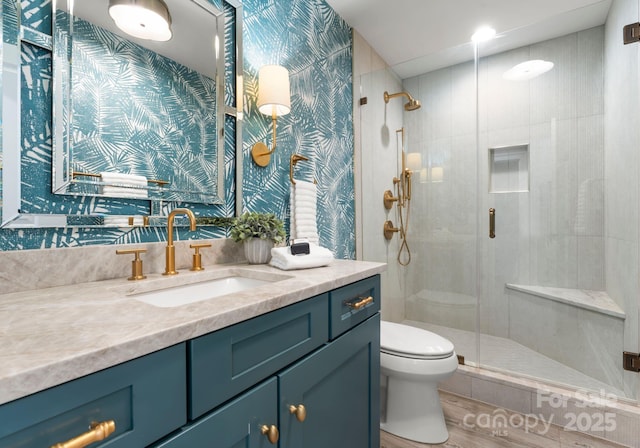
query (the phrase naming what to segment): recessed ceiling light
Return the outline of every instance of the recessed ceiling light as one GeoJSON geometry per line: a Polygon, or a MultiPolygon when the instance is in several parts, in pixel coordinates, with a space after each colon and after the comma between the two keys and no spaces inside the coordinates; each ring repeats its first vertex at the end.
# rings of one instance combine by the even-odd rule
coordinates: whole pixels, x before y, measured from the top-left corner
{"type": "Polygon", "coordinates": [[[477,43],[487,41],[494,38],[496,34],[496,30],[488,26],[484,26],[476,30],[476,31],[471,37],[472,42],[477,43]]]}
{"type": "Polygon", "coordinates": [[[541,60],[531,60],[519,64],[508,70],[503,74],[503,78],[507,80],[520,81],[532,79],[545,73],[552,69],[554,66],[553,62],[541,60]]]}

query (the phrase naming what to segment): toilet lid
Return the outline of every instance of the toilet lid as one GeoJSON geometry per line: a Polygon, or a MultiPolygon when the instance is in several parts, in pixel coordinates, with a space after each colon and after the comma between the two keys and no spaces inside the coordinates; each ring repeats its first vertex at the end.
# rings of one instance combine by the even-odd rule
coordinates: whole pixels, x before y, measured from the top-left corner
{"type": "Polygon", "coordinates": [[[426,330],[406,325],[383,321],[381,323],[381,351],[391,354],[395,354],[415,358],[440,358],[447,357],[453,354],[454,350],[453,344],[448,340],[436,334],[426,330]]]}

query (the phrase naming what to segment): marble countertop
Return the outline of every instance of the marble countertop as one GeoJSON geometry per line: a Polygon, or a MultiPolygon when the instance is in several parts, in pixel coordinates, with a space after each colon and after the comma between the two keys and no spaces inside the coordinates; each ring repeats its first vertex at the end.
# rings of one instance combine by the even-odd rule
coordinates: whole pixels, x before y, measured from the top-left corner
{"type": "Polygon", "coordinates": [[[145,280],[130,282],[123,278],[5,294],[0,294],[0,404],[8,402],[65,382],[240,322],[382,272],[386,265],[381,263],[335,260],[329,267],[294,271],[282,271],[266,265],[218,265],[199,272],[181,271],[179,275],[168,277],[153,273],[145,280]],[[219,276],[234,275],[240,269],[243,276],[276,281],[245,291],[171,308],[160,308],[134,299],[130,294],[208,280],[219,276]]]}

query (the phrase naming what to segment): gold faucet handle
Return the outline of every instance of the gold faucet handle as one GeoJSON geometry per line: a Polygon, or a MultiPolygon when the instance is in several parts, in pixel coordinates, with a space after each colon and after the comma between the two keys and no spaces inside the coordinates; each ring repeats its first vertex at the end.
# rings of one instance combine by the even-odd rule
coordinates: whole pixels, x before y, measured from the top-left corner
{"type": "Polygon", "coordinates": [[[132,275],[127,280],[139,280],[147,278],[143,273],[143,260],[140,258],[140,254],[148,251],[145,249],[124,249],[120,250],[115,250],[117,255],[135,254],[134,260],[132,260],[132,275]]]}
{"type": "Polygon", "coordinates": [[[202,266],[202,259],[200,251],[201,248],[211,247],[211,243],[193,243],[195,244],[190,244],[190,248],[192,248],[196,251],[193,255],[193,259],[191,271],[200,271],[205,269],[202,266]]]}

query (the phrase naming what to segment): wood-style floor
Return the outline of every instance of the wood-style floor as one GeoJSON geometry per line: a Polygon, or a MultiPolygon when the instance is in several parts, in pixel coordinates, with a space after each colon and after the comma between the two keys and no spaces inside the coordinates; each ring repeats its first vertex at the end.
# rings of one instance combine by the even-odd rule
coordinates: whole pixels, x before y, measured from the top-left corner
{"type": "MultiPolygon", "coordinates": [[[[562,427],[551,425],[546,432],[542,424],[528,431],[523,428],[516,428],[510,427],[500,433],[495,433],[495,429],[474,417],[481,415],[495,415],[496,407],[444,392],[440,392],[441,400],[450,437],[446,443],[437,445],[416,443],[381,431],[381,448],[426,448],[430,447],[453,448],[558,448],[619,448],[624,446],[597,438],[575,432],[565,431],[562,427]],[[465,425],[465,416],[473,414],[474,418],[468,417],[466,421],[472,423],[465,425]],[[474,421],[479,421],[484,428],[473,425],[474,421]]],[[[508,418],[516,413],[506,413],[508,418]]],[[[513,421],[518,422],[520,418],[516,417],[513,421]]]]}

